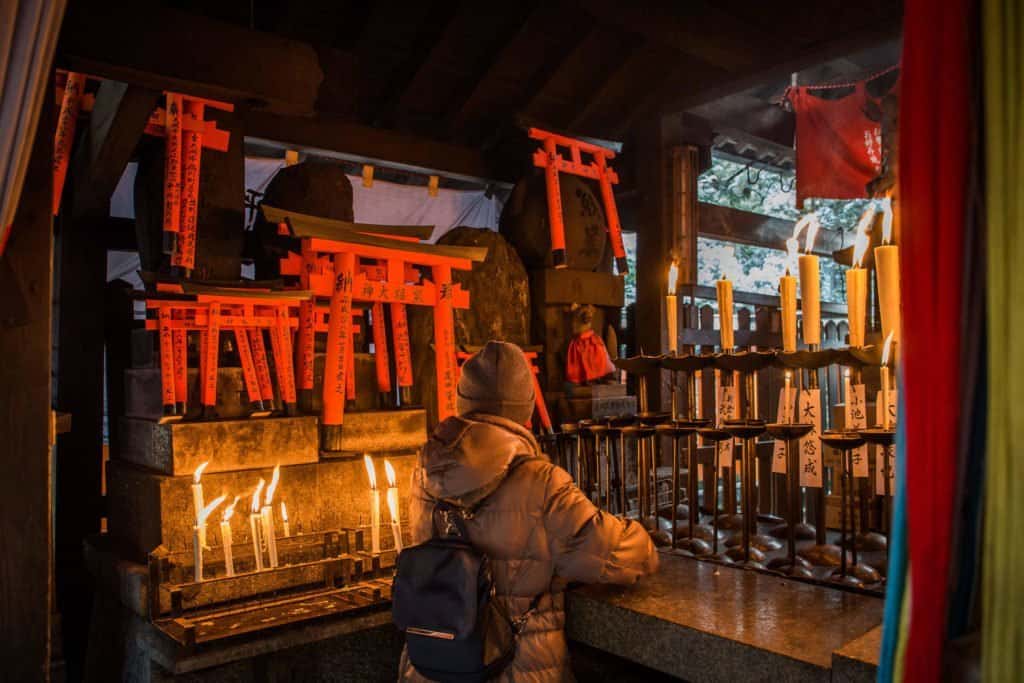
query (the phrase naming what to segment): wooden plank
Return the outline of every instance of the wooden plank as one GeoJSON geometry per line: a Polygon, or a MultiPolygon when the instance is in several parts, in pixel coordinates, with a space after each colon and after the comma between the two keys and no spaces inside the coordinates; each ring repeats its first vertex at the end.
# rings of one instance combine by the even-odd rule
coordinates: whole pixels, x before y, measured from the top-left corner
{"type": "Polygon", "coordinates": [[[406,242],[349,231],[342,226],[329,226],[338,222],[328,219],[319,218],[315,221],[308,222],[305,215],[262,204],[261,209],[269,222],[276,223],[288,221],[296,237],[343,242],[395,252],[396,257],[401,258],[400,252],[411,252],[422,256],[420,260],[413,258],[402,259],[432,266],[424,257],[439,257],[445,259],[462,259],[481,263],[486,258],[487,248],[452,246],[406,242]]]}
{"type": "Polygon", "coordinates": [[[414,172],[427,174],[440,172],[453,178],[477,181],[490,180],[513,182],[517,177],[513,169],[496,167],[487,161],[478,149],[436,141],[421,137],[345,121],[325,115],[310,117],[292,117],[257,111],[250,111],[245,115],[244,132],[254,142],[291,149],[318,156],[335,157],[357,162],[386,162],[414,172]]]}
{"type": "Polygon", "coordinates": [[[385,225],[353,222],[336,219],[330,219],[312,215],[289,212],[289,216],[302,221],[303,225],[315,228],[317,235],[309,234],[295,235],[300,237],[315,236],[327,238],[332,234],[365,233],[393,237],[414,238],[420,240],[427,240],[432,234],[435,226],[407,225],[385,225]]]}
{"type": "MultiPolygon", "coordinates": [[[[702,202],[699,206],[699,233],[716,239],[785,250],[785,241],[792,237],[794,222],[750,212],[702,202]]],[[[827,257],[832,257],[834,252],[842,247],[843,236],[840,231],[822,228],[819,232],[814,244],[813,253],[827,257]]]]}
{"type": "Polygon", "coordinates": [[[0,544],[7,550],[0,574],[0,658],[4,663],[4,677],[13,680],[40,680],[48,674],[50,652],[53,569],[51,559],[53,510],[50,430],[52,398],[51,393],[53,232],[52,227],[52,150],[55,119],[52,97],[44,98],[40,118],[11,232],[0,266],[0,353],[0,443],[0,466],[5,474],[0,479],[0,544]]]}
{"type": "MultiPolygon", "coordinates": [[[[72,70],[159,90],[169,90],[288,113],[307,114],[313,111],[319,88],[324,77],[316,52],[311,46],[263,32],[258,32],[167,7],[120,3],[112,5],[94,0],[69,3],[57,52],[59,62],[72,70]]],[[[344,72],[338,71],[335,82],[344,78],[344,72]]]]}
{"type": "Polygon", "coordinates": [[[74,215],[95,214],[108,215],[110,198],[143,133],[150,114],[157,103],[160,92],[115,81],[101,82],[89,121],[87,133],[76,155],[74,179],[76,184],[73,211],[74,215]]]}
{"type": "Polygon", "coordinates": [[[620,307],[624,305],[624,281],[622,277],[609,273],[565,269],[544,269],[531,272],[531,288],[535,303],[546,306],[578,303],[583,304],[592,304],[597,306],[620,307]]]}

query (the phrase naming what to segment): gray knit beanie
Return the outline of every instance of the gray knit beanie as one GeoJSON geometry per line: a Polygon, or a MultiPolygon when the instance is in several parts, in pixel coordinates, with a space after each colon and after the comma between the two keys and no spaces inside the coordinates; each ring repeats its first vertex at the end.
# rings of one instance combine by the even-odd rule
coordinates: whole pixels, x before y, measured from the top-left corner
{"type": "Polygon", "coordinates": [[[479,412],[500,416],[520,424],[528,422],[533,412],[535,396],[531,367],[520,348],[513,344],[492,340],[463,364],[457,390],[457,406],[460,414],[479,412]]]}

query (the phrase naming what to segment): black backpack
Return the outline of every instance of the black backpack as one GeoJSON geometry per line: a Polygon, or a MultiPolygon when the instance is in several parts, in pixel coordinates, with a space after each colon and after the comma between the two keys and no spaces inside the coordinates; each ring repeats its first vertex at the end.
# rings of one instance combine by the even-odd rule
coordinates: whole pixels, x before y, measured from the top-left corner
{"type": "Polygon", "coordinates": [[[433,514],[433,537],[424,543],[404,549],[398,556],[392,594],[394,623],[405,635],[409,660],[420,674],[441,683],[472,683],[486,681],[499,675],[514,660],[517,634],[536,607],[540,597],[536,597],[525,614],[516,620],[511,619],[495,598],[495,590],[489,558],[469,543],[465,522],[474,513],[442,501],[436,504],[433,514]]]}

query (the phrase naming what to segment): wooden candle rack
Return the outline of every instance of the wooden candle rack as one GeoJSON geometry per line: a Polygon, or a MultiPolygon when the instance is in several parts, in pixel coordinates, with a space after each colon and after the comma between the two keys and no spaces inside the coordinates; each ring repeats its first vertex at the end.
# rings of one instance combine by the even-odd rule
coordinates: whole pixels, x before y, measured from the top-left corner
{"type": "Polygon", "coordinates": [[[192,549],[172,553],[160,548],[149,555],[149,602],[150,618],[158,630],[182,647],[189,649],[205,644],[285,626],[359,614],[389,606],[391,597],[391,577],[397,555],[389,537],[381,554],[373,555],[364,549],[364,528],[325,531],[277,538],[280,566],[256,572],[252,543],[233,543],[235,575],[226,576],[222,548],[216,545],[205,551],[204,572],[208,579],[193,581],[194,565],[192,549]]]}

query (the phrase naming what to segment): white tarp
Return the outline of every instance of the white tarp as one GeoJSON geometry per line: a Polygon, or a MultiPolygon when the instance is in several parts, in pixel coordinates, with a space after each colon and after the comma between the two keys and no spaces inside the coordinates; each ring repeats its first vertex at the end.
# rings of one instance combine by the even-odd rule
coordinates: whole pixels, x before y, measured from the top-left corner
{"type": "MultiPolygon", "coordinates": [[[[430,240],[435,241],[446,232],[458,225],[497,230],[502,204],[497,196],[488,197],[483,190],[460,190],[440,189],[436,197],[430,197],[426,186],[403,185],[375,180],[370,188],[364,187],[360,176],[349,176],[353,189],[354,218],[358,222],[385,224],[431,225],[436,226],[430,240]]],[[[284,166],[283,160],[248,156],[245,162],[245,188],[262,193],[278,170],[284,166]]],[[[126,169],[111,199],[111,216],[134,218],[133,193],[136,164],[130,163],[126,169]]],[[[110,253],[108,260],[108,280],[122,278],[142,286],[134,274],[139,266],[137,254],[126,252],[110,253]]]]}

